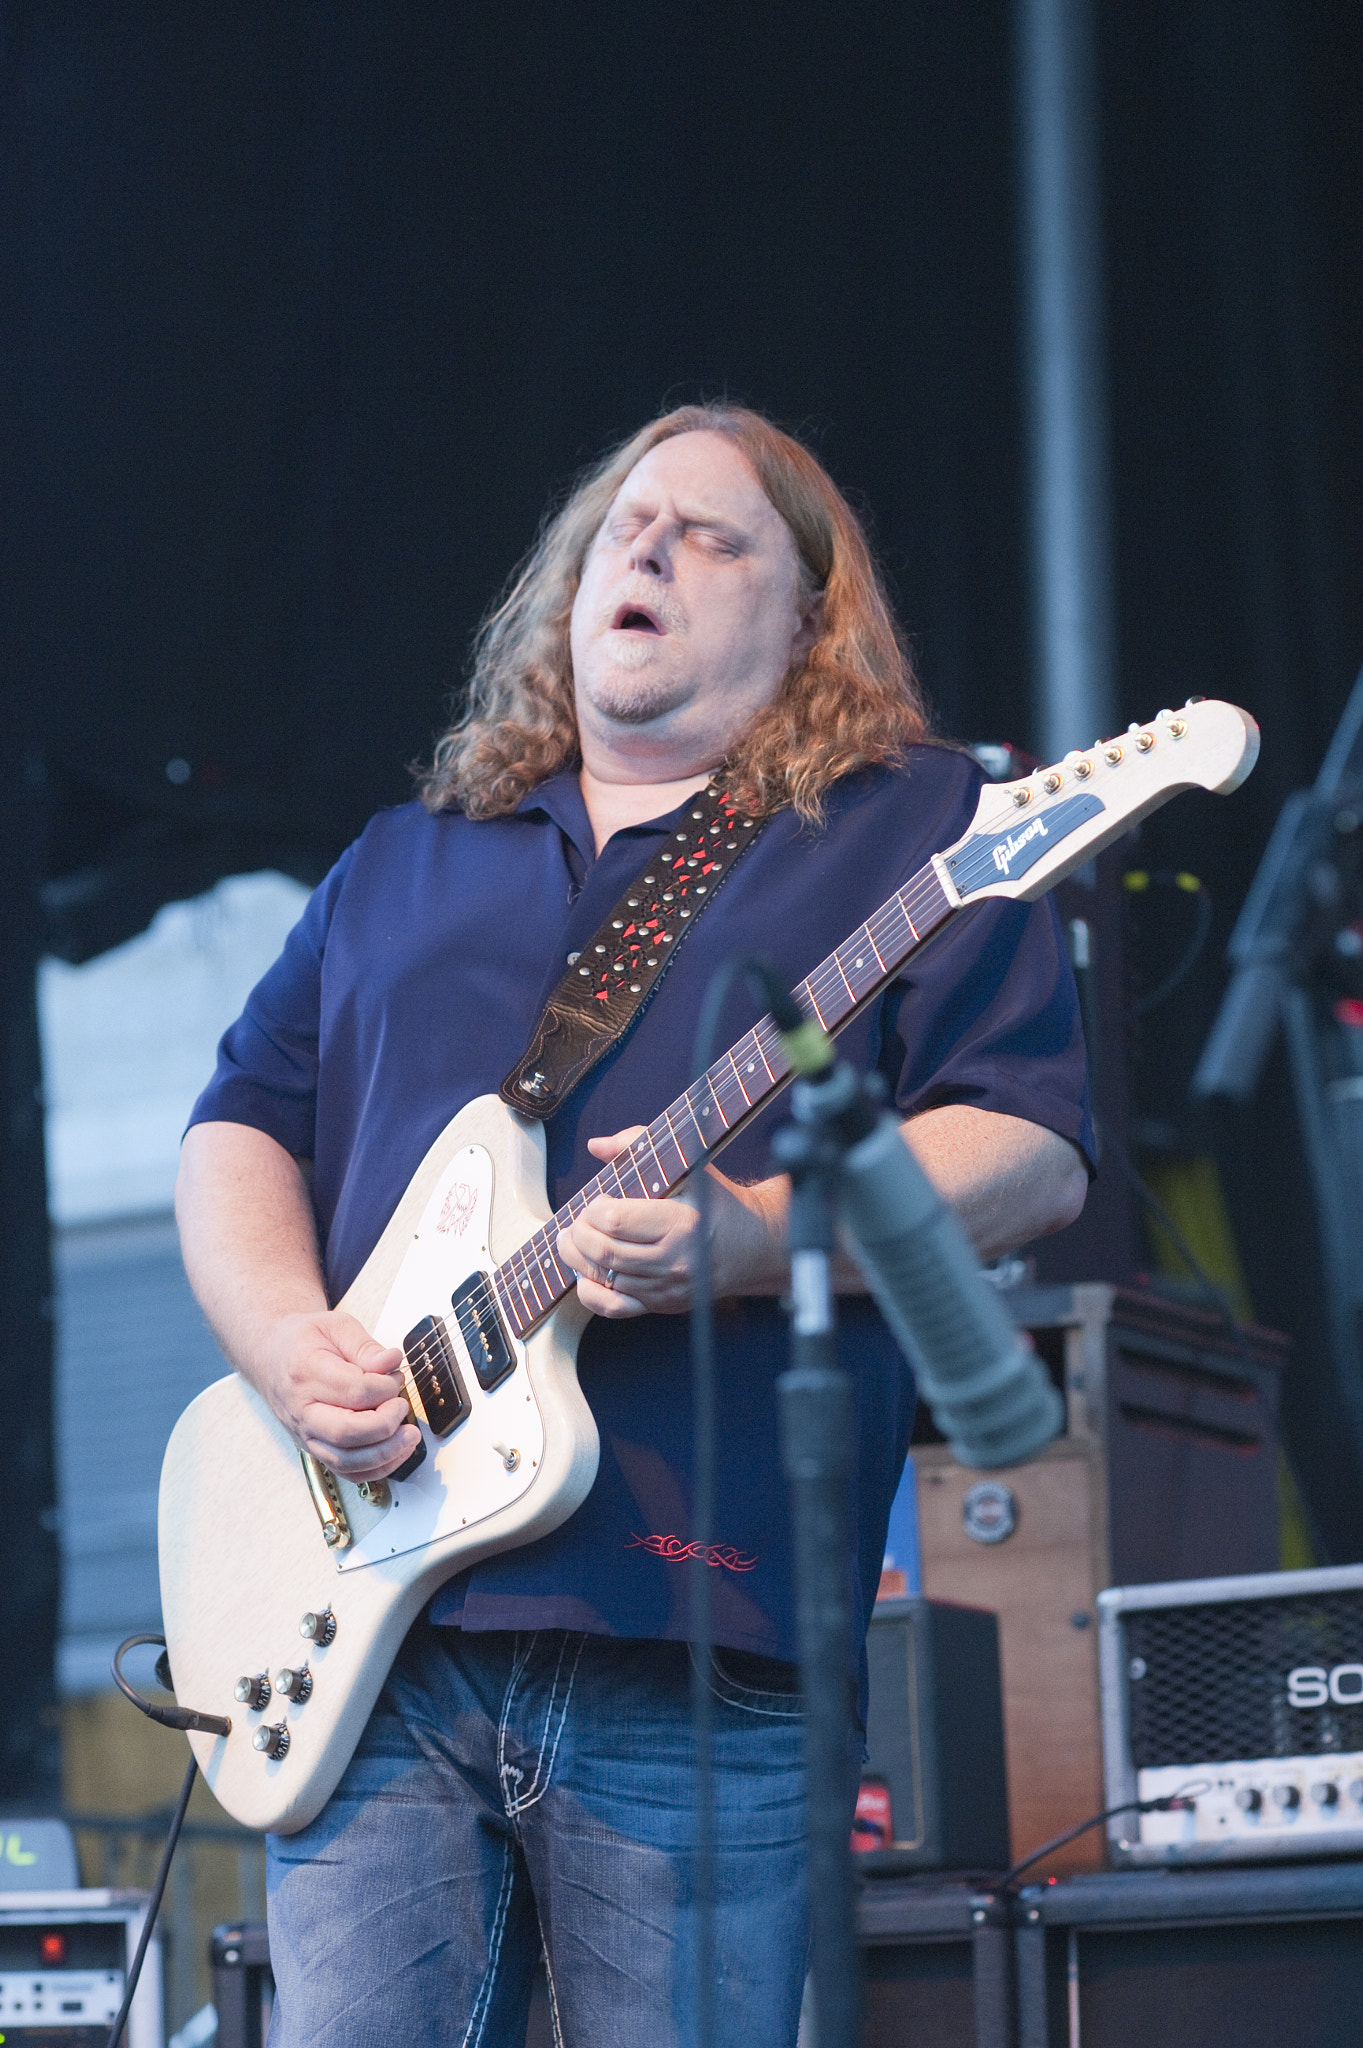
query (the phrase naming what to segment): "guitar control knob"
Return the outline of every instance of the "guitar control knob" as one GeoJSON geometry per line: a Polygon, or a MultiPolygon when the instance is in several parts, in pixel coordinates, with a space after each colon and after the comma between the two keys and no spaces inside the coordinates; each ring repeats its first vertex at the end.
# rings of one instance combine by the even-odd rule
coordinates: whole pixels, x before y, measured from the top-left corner
{"type": "Polygon", "coordinates": [[[299,1625],[299,1635],[323,1648],[329,1646],[335,1638],[337,1624],[335,1615],[329,1607],[321,1612],[311,1612],[304,1614],[299,1625]]]}
{"type": "Polygon", "coordinates": [[[1336,1806],[1339,1801],[1339,1789],[1336,1783],[1327,1781],[1311,1785],[1310,1792],[1311,1800],[1319,1807],[1327,1810],[1336,1806]]]}
{"type": "Polygon", "coordinates": [[[1272,1797],[1276,1805],[1286,1813],[1295,1811],[1300,1805],[1300,1791],[1294,1784],[1280,1784],[1273,1787],[1272,1797]]]}
{"type": "Polygon", "coordinates": [[[253,1737],[253,1747],[268,1758],[281,1759],[287,1754],[290,1744],[290,1731],[284,1722],[275,1725],[267,1724],[257,1728],[253,1737]]]}
{"type": "Polygon", "coordinates": [[[297,1668],[284,1667],[276,1675],[276,1690],[281,1698],[286,1698],[301,1704],[307,1701],[313,1691],[313,1676],[305,1665],[297,1668]]]}
{"type": "Polygon", "coordinates": [[[1234,1795],[1235,1805],[1243,1812],[1250,1814],[1259,1812],[1262,1807],[1262,1795],[1257,1788],[1245,1786],[1238,1789],[1234,1795]]]}
{"type": "Polygon", "coordinates": [[[245,1675],[238,1680],[235,1687],[235,1699],[253,1711],[261,1711],[269,1704],[272,1691],[270,1680],[266,1674],[260,1673],[253,1676],[245,1675]]]}

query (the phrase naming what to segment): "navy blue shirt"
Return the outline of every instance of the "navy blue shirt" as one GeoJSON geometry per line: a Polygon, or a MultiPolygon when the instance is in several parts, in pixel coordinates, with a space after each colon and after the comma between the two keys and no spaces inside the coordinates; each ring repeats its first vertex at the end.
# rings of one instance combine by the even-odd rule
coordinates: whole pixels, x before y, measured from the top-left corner
{"type": "MultiPolygon", "coordinates": [[[[259,1128],[314,1165],[314,1193],[331,1299],[339,1299],[360,1269],[427,1148],[458,1109],[496,1086],[528,1042],[550,990],[675,823],[675,815],[618,832],[598,856],[575,774],[546,782],[506,817],[476,822],[413,804],[377,815],[316,891],[282,952],[220,1044],[217,1068],[190,1121],[226,1120],[259,1128]]],[[[695,1024],[708,983],[724,960],[759,952],[794,986],[934,853],[966,833],[981,779],[967,755],[920,745],[901,768],[858,771],[828,792],[826,824],[811,829],[787,809],[771,819],[705,911],[636,1024],[547,1124],[549,1201],[556,1208],[600,1169],[585,1141],[651,1119],[692,1081],[695,1024]]],[[[554,1534],[471,1567],[434,1597],[432,1618],[479,1630],[560,1627],[627,1636],[687,1639],[691,1476],[689,1319],[650,1315],[627,1322],[591,1321],[580,1342],[579,1376],[601,1432],[601,1469],[587,1502],[554,1534]]],[[[1050,902],[1033,907],[991,902],[958,916],[842,1035],[839,1049],[858,1066],[880,1068],[903,1115],[957,1101],[1047,1125],[1092,1155],[1078,1001],[1050,902]]],[[[787,1362],[786,1322],[775,1299],[745,1298],[717,1308],[718,1414],[713,1609],[716,1642],[793,1660],[797,1657],[790,1528],[778,1450],[775,1381],[787,1362]]],[[[875,1596],[889,1511],[913,1424],[913,1377],[871,1302],[839,1300],[839,1343],[857,1390],[860,1450],[855,1487],[854,1601],[862,1623],[875,1596]]],[[[780,1097],[724,1152],[722,1168],[740,1181],[767,1176],[771,1134],[789,1113],[780,1097]]],[[[717,1051],[739,1038],[761,1007],[735,986],[717,1051]]]]}

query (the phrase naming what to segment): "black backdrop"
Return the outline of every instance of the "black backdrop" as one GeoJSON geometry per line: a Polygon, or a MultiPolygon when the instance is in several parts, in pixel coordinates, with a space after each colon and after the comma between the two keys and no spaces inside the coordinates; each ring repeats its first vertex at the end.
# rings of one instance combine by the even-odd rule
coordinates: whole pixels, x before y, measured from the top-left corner
{"type": "MultiPolygon", "coordinates": [[[[965,736],[1031,739],[1010,12],[1003,0],[826,6],[681,0],[662,13],[607,1],[475,8],[346,0],[214,8],[11,0],[1,7],[3,108],[8,774],[41,809],[46,944],[78,960],[139,930],[160,903],[265,863],[314,878],[377,805],[398,800],[458,681],[471,626],[532,534],[549,490],[663,403],[721,392],[758,404],[806,433],[870,519],[944,725],[965,736]]],[[[1223,1158],[1259,1313],[1299,1336],[1291,1438],[1333,1555],[1363,1555],[1358,1472],[1334,1422],[1321,1368],[1313,1242],[1283,1070],[1272,1072],[1252,1113],[1211,1126],[1187,1111],[1186,1082],[1220,988],[1219,948],[1283,796],[1313,774],[1363,650],[1363,428],[1359,414],[1363,16],[1343,0],[1101,0],[1101,112],[1123,719],[1197,691],[1245,702],[1265,727],[1263,765],[1232,805],[1185,798],[1146,829],[1142,863],[1193,868],[1217,901],[1216,949],[1182,999],[1152,1016],[1132,1054],[1136,1112],[1223,1158]]],[[[7,1200],[15,1214],[34,1198],[33,1146],[8,1153],[7,1200]]]]}

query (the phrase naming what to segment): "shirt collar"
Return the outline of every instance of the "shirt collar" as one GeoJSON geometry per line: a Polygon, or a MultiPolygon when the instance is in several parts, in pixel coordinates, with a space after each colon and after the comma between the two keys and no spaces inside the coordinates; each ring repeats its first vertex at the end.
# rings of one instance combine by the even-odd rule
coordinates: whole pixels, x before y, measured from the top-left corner
{"type": "MultiPolygon", "coordinates": [[[[595,861],[595,840],[576,769],[569,769],[552,776],[524,796],[515,808],[515,815],[530,815],[538,811],[550,818],[569,838],[589,865],[595,861]]],[[[694,800],[694,794],[679,801],[669,813],[621,830],[613,837],[659,835],[671,826],[682,809],[694,800]]]]}

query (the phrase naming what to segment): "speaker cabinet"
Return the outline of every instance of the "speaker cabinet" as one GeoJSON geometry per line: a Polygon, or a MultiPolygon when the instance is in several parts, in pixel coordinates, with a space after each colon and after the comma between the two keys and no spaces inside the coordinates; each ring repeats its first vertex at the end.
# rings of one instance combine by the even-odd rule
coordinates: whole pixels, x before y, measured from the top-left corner
{"type": "Polygon", "coordinates": [[[1201,1871],[1128,1871],[1079,1877],[1054,1885],[1023,1889],[1016,1908],[1018,2048],[1175,2048],[1356,2048],[1363,2035],[1363,1865],[1328,1865],[1201,1871]]]}
{"type": "Polygon", "coordinates": [[[886,1848],[859,1856],[858,1865],[866,1871],[948,1869],[1000,1872],[1009,1865],[1007,1794],[997,1622],[993,1614],[913,1596],[878,1602],[868,1634],[869,1700],[866,1773],[883,1779],[888,1788],[892,1837],[886,1848]]]}
{"type": "MultiPolygon", "coordinates": [[[[1276,1476],[1278,1387],[1288,1343],[1270,1331],[1248,1330],[1237,1340],[1217,1317],[1146,1293],[1095,1284],[1010,1289],[1004,1297],[1017,1324],[1028,1331],[1066,1399],[1066,1432],[1031,1464],[986,1475],[959,1467],[923,1417],[915,1442],[923,1583],[926,1595],[995,1611],[999,1617],[1012,1846],[1016,1858],[1104,1807],[1097,1632],[1099,1590],[1117,1583],[1268,1571],[1277,1566],[1276,1476]]],[[[1048,1867],[1057,1871],[1095,1868],[1104,1858],[1100,1833],[1075,1842],[1048,1867]]]]}

